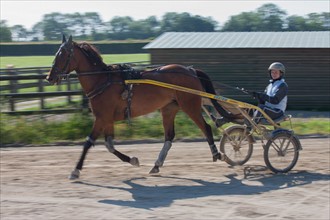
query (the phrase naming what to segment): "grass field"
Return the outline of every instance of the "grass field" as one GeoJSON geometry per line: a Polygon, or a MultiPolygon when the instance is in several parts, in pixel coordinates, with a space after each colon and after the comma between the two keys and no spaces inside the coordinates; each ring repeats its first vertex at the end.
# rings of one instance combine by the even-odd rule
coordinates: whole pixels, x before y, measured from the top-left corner
{"type": "MultiPolygon", "coordinates": [[[[46,67],[51,66],[55,56],[20,56],[22,57],[17,56],[15,57],[0,57],[0,68],[3,69],[3,68],[7,68],[8,65],[12,65],[16,68],[31,67],[46,67]]],[[[106,64],[117,63],[137,62],[140,61],[147,61],[151,60],[149,54],[104,54],[106,55],[102,55],[103,59],[106,64]]]]}
{"type": "MultiPolygon", "coordinates": [[[[55,120],[47,119],[47,116],[41,116],[31,121],[31,117],[13,117],[0,114],[1,119],[0,124],[0,145],[13,144],[40,144],[53,143],[57,141],[83,141],[85,136],[89,133],[92,127],[93,121],[92,115],[76,114],[70,117],[65,117],[65,120],[55,120]]],[[[163,139],[163,129],[161,116],[159,112],[155,112],[146,117],[141,117],[132,119],[132,126],[128,125],[127,121],[115,122],[115,136],[117,140],[163,139]]],[[[330,135],[329,119],[309,119],[309,120],[293,118],[293,128],[296,135],[330,135]]],[[[179,112],[175,120],[176,136],[176,140],[181,139],[188,139],[204,138],[201,132],[198,128],[183,112],[179,112]]],[[[222,134],[222,132],[214,126],[210,119],[206,118],[207,122],[212,125],[212,129],[215,139],[219,139],[222,134]]],[[[289,122],[285,122],[281,125],[285,128],[290,128],[289,122]]],[[[224,127],[225,128],[233,124],[225,124],[224,127]]]]}

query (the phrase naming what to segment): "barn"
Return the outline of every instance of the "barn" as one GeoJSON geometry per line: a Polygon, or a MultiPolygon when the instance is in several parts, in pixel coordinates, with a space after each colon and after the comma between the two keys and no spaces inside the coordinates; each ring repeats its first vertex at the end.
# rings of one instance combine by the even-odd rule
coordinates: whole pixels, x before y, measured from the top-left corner
{"type": "Polygon", "coordinates": [[[282,62],[286,67],[286,73],[285,78],[289,86],[289,93],[288,110],[330,110],[330,31],[324,31],[322,32],[168,32],[163,34],[142,48],[147,50],[150,54],[152,64],[167,64],[176,63],[201,69],[209,74],[217,89],[218,93],[224,96],[255,104],[255,100],[232,88],[237,87],[255,91],[263,91],[269,80],[267,69],[272,62],[282,62]]]}

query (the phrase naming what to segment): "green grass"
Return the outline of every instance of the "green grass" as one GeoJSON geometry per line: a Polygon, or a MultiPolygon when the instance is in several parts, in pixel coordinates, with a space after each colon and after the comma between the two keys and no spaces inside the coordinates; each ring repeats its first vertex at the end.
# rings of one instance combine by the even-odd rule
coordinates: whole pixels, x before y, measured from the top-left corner
{"type": "MultiPolygon", "coordinates": [[[[31,117],[11,117],[0,114],[1,119],[0,124],[0,145],[13,144],[38,144],[55,143],[61,141],[84,141],[84,138],[90,133],[94,118],[90,115],[76,114],[63,120],[48,120],[42,116],[37,119],[31,120],[31,117]]],[[[137,118],[132,120],[132,125],[128,126],[127,121],[115,122],[115,140],[122,140],[163,139],[163,130],[161,117],[159,111],[150,115],[137,118]]],[[[312,135],[310,134],[326,135],[330,134],[330,119],[293,119],[293,129],[297,135],[312,135]]],[[[176,140],[181,139],[186,139],[203,138],[201,131],[184,113],[180,112],[176,118],[175,124],[176,136],[176,140]]],[[[220,129],[217,129],[210,120],[207,120],[212,127],[213,132],[216,142],[220,140],[221,133],[220,129]]],[[[285,122],[282,127],[289,127],[289,123],[285,122]]],[[[103,136],[98,139],[103,141],[103,136]]],[[[225,127],[232,125],[228,124],[225,127]]]]}
{"type": "MultiPolygon", "coordinates": [[[[31,67],[49,67],[51,66],[55,56],[18,56],[14,57],[0,57],[0,69],[7,68],[8,65],[12,65],[16,68],[31,67]]],[[[151,60],[149,54],[104,54],[106,55],[102,55],[104,62],[108,64],[115,63],[135,62],[140,61],[147,61],[151,60]]]]}

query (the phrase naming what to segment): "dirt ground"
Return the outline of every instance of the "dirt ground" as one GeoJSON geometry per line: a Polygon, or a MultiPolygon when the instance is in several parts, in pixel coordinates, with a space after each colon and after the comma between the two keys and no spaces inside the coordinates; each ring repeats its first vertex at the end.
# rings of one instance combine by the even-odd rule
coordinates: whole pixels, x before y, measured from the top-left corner
{"type": "Polygon", "coordinates": [[[212,162],[207,142],[175,142],[161,171],[158,175],[148,175],[149,171],[152,167],[162,145],[161,143],[121,145],[116,146],[118,150],[129,155],[138,157],[140,161],[140,167],[134,167],[121,161],[113,155],[109,153],[103,145],[98,145],[88,154],[84,169],[79,180],[71,181],[67,178],[74,167],[81,152],[82,146],[23,147],[17,148],[4,148],[0,149],[1,157],[1,220],[18,219],[59,219],[63,220],[108,219],[231,219],[235,220],[244,219],[309,219],[317,220],[330,218],[330,184],[329,180],[330,168],[330,138],[316,138],[312,139],[301,139],[303,147],[297,164],[292,171],[286,174],[273,174],[265,168],[260,144],[255,145],[254,152],[248,163],[239,167],[231,167],[222,161],[212,162]]]}

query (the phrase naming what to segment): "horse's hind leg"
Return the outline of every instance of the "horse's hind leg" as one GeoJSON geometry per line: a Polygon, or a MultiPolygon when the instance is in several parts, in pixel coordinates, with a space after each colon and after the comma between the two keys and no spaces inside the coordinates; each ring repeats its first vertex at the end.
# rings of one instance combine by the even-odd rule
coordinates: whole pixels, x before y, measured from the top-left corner
{"type": "Polygon", "coordinates": [[[213,159],[214,162],[218,160],[221,160],[221,155],[215,145],[214,142],[212,130],[210,125],[206,123],[206,122],[202,114],[201,105],[199,104],[198,103],[196,98],[196,104],[194,105],[191,104],[192,102],[189,104],[191,105],[185,105],[190,102],[183,102],[180,106],[185,113],[190,117],[201,130],[205,136],[209,145],[213,159]]]}
{"type": "Polygon", "coordinates": [[[176,102],[173,102],[162,108],[161,111],[163,120],[163,124],[165,136],[165,141],[162,149],[159,154],[158,158],[156,161],[154,166],[149,173],[151,174],[160,172],[159,171],[159,167],[163,166],[163,164],[170,149],[172,145],[172,142],[175,136],[174,124],[174,120],[179,108],[176,102]]]}

